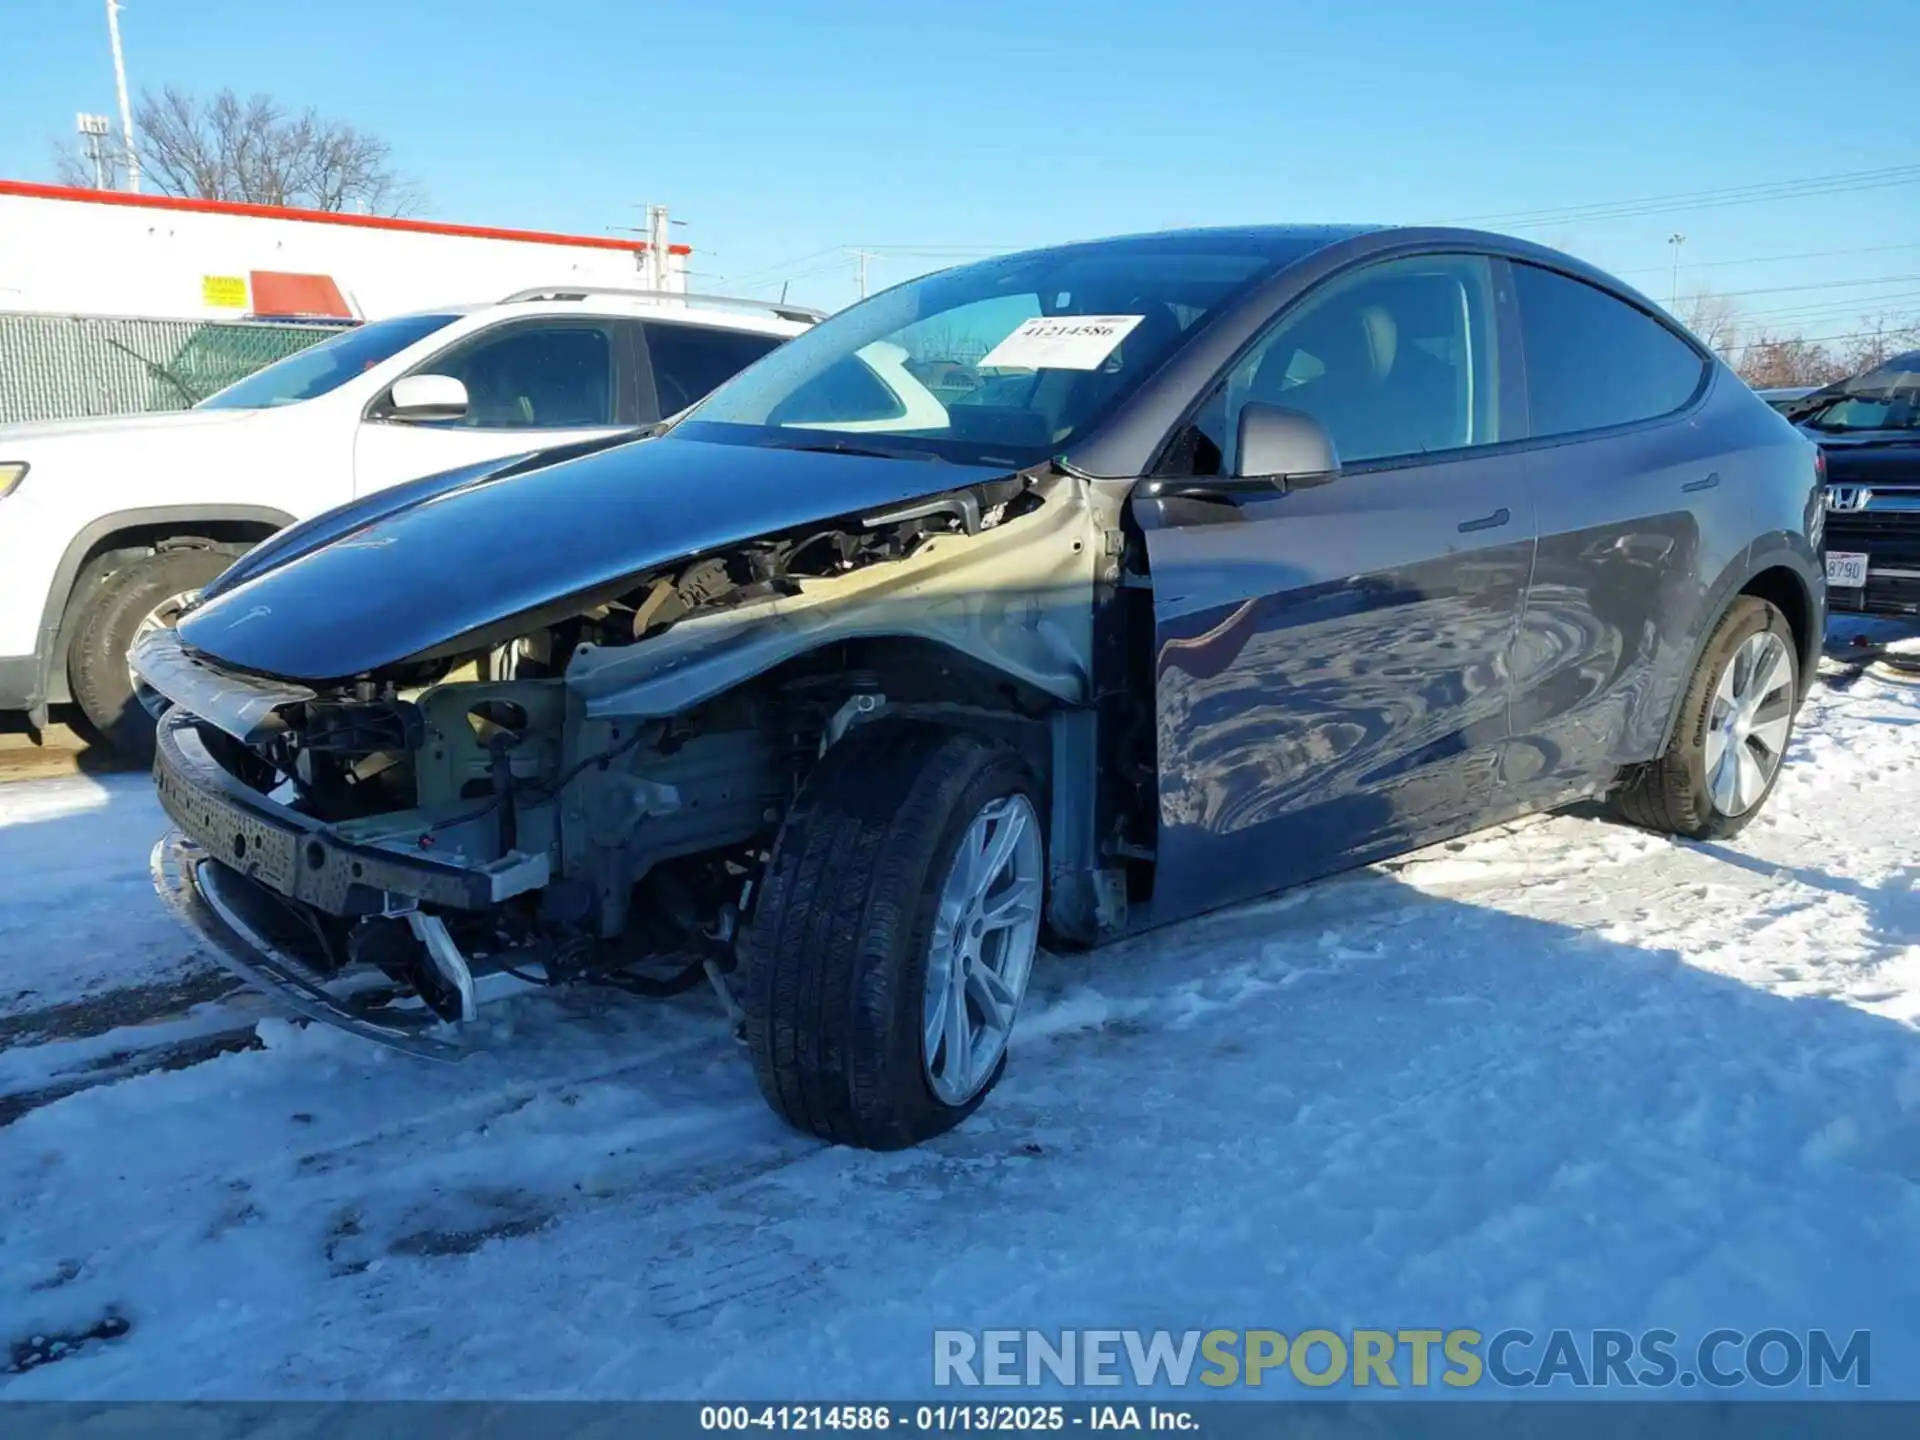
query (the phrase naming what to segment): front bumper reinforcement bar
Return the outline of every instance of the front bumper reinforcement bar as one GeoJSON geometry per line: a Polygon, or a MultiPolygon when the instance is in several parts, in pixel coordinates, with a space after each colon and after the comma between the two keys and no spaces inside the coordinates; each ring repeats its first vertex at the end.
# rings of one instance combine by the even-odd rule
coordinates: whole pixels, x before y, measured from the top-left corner
{"type": "MultiPolygon", "coordinates": [[[[276,920],[291,921],[293,915],[271,893],[210,858],[195,841],[176,829],[163,837],[152,852],[151,867],[157,893],[177,919],[204,941],[213,958],[239,978],[274,997],[296,1013],[382,1045],[426,1058],[455,1061],[472,1052],[459,1033],[422,1004],[404,1009],[370,1003],[354,992],[375,976],[331,981],[272,938],[276,920]]],[[[469,978],[462,1008],[471,1013],[471,982],[469,978]]]]}

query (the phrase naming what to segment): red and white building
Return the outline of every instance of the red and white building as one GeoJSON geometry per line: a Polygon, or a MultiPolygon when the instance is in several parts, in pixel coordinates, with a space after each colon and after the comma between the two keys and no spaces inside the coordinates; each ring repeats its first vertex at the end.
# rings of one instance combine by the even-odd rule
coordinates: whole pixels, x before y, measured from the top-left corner
{"type": "Polygon", "coordinates": [[[687,245],[655,246],[642,239],[566,235],[347,213],[324,212],[0,180],[0,312],[199,320],[367,320],[438,305],[488,302],[536,286],[592,285],[684,291],[687,245]]]}

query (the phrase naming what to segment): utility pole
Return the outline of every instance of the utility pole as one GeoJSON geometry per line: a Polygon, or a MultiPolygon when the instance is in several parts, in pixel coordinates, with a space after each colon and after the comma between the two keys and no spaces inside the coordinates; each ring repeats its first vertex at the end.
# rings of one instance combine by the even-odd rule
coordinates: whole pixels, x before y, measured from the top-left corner
{"type": "Polygon", "coordinates": [[[868,266],[870,261],[884,258],[878,254],[864,249],[853,249],[851,253],[856,262],[858,293],[861,300],[868,297],[868,266]]]}
{"type": "Polygon", "coordinates": [[[651,289],[668,290],[669,244],[669,220],[668,206],[650,203],[647,207],[647,233],[648,253],[652,274],[651,289]]]}
{"type": "Polygon", "coordinates": [[[1673,268],[1670,295],[1670,312],[1677,310],[1678,281],[1680,263],[1681,249],[1687,238],[1683,233],[1675,232],[1669,236],[1668,242],[1673,252],[1673,268]]]}
{"type": "Polygon", "coordinates": [[[677,277],[672,272],[671,225],[686,225],[685,221],[670,219],[668,206],[648,203],[645,207],[647,217],[645,226],[639,228],[622,226],[610,227],[626,233],[637,233],[646,237],[639,260],[639,274],[643,287],[663,291],[685,292],[684,271],[677,277]]]}
{"type": "Polygon", "coordinates": [[[76,131],[80,135],[85,154],[93,169],[94,189],[108,189],[104,149],[104,142],[111,134],[111,122],[107,116],[82,112],[76,115],[76,131]]]}

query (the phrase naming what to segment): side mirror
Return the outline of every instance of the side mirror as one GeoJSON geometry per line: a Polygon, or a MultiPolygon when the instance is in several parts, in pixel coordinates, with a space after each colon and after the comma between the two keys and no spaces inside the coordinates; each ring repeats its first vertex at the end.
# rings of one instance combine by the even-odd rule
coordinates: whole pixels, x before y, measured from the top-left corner
{"type": "Polygon", "coordinates": [[[1307,413],[1251,400],[1244,405],[1239,416],[1234,477],[1242,480],[1269,479],[1281,490],[1297,485],[1323,483],[1339,474],[1340,464],[1332,438],[1317,419],[1307,413]]]}
{"type": "Polygon", "coordinates": [[[391,388],[388,403],[381,412],[383,418],[399,421],[416,422],[450,420],[464,416],[468,409],[469,397],[464,383],[455,377],[433,374],[419,374],[398,379],[391,388]]]}

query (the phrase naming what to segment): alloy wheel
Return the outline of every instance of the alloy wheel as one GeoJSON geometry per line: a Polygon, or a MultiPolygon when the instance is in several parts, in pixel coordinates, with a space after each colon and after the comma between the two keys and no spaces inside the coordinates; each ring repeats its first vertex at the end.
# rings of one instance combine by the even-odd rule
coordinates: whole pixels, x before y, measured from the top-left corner
{"type": "Polygon", "coordinates": [[[1708,794],[1716,810],[1730,818],[1742,815],[1759,803],[1780,766],[1791,725],[1794,682],[1794,665],[1784,640],[1770,629],[1751,635],[1730,658],[1715,688],[1707,717],[1704,760],[1708,794]]]}
{"type": "Polygon", "coordinates": [[[1027,796],[1016,793],[988,802],[967,826],[941,887],[924,985],[923,1048],[926,1079],[936,1098],[951,1107],[966,1103],[991,1080],[1005,1050],[1030,976],[1038,940],[1043,882],[1043,856],[1038,818],[1027,796]]]}

